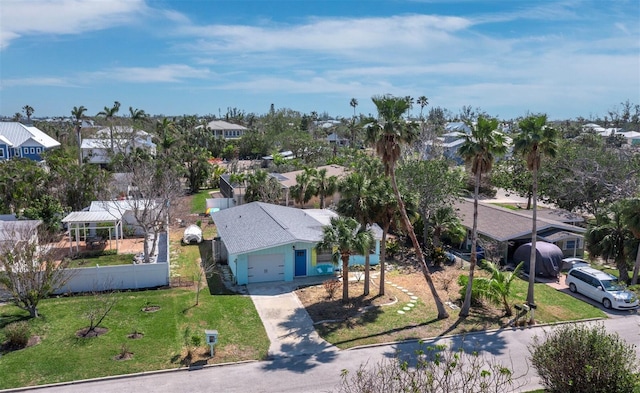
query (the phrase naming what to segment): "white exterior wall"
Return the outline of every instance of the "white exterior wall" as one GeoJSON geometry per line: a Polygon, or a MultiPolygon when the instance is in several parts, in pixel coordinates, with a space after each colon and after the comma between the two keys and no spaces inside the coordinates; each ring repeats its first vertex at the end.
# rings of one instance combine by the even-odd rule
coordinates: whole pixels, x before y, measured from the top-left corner
{"type": "Polygon", "coordinates": [[[89,292],[93,291],[137,289],[150,288],[169,285],[169,271],[167,263],[138,264],[132,264],[130,265],[109,266],[99,267],[67,269],[66,273],[69,280],[66,285],[56,291],[55,294],[61,294],[73,292],[89,292]]]}

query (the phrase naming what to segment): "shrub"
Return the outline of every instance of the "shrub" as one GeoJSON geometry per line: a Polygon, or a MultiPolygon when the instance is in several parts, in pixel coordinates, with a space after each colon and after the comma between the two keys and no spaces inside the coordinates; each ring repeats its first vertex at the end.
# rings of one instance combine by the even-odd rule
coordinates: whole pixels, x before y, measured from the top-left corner
{"type": "Polygon", "coordinates": [[[18,321],[20,322],[15,322],[8,325],[4,328],[4,332],[6,337],[8,346],[15,348],[22,348],[26,347],[30,337],[30,331],[29,324],[25,321],[18,321]]]}
{"type": "Polygon", "coordinates": [[[424,347],[423,343],[421,348],[416,354],[417,359],[410,364],[406,360],[398,359],[386,359],[372,366],[362,364],[356,372],[351,373],[347,370],[342,370],[342,382],[336,391],[342,393],[389,392],[417,392],[424,393],[457,392],[492,392],[496,393],[518,391],[523,384],[522,377],[514,375],[512,370],[504,366],[494,359],[482,356],[475,352],[469,353],[462,350],[451,350],[442,345],[424,347]]]}
{"type": "Polygon", "coordinates": [[[330,279],[323,282],[323,286],[326,292],[327,292],[327,297],[332,300],[337,290],[341,287],[341,283],[339,280],[335,279],[330,279]]]}
{"type": "Polygon", "coordinates": [[[529,348],[532,363],[538,374],[544,387],[551,392],[576,393],[625,393],[634,391],[634,386],[638,381],[638,374],[640,366],[636,357],[635,346],[627,343],[615,333],[608,333],[602,325],[590,326],[581,324],[579,325],[563,325],[551,331],[545,332],[544,338],[535,336],[529,348]]]}

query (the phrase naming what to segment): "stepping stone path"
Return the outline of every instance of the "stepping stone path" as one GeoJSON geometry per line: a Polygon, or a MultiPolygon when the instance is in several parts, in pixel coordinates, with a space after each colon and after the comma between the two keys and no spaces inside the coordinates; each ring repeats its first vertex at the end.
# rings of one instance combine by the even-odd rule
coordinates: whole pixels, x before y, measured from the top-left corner
{"type": "MultiPolygon", "coordinates": [[[[397,311],[398,314],[403,315],[407,312],[411,311],[415,307],[417,302],[420,299],[407,289],[392,282],[388,280],[384,283],[400,290],[408,296],[411,297],[409,301],[402,309],[397,311]]],[[[378,277],[378,274],[373,274],[372,277],[378,277]]]]}

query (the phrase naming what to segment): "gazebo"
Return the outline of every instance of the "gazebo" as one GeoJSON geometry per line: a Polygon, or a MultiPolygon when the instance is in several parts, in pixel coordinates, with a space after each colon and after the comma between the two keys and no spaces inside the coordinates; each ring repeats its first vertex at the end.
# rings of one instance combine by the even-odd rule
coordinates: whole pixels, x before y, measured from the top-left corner
{"type": "Polygon", "coordinates": [[[100,243],[109,239],[109,245],[114,238],[116,242],[116,253],[119,249],[119,240],[123,239],[122,220],[122,215],[118,212],[96,211],[82,211],[78,212],[72,212],[62,219],[62,223],[68,224],[69,234],[70,252],[74,252],[74,242],[75,244],[75,251],[78,252],[80,245],[80,234],[82,234],[85,240],[85,244],[88,246],[94,243],[100,243]],[[99,229],[107,229],[109,234],[108,239],[103,239],[97,236],[87,237],[87,230],[91,231],[96,228],[98,224],[102,224],[99,229]]]}

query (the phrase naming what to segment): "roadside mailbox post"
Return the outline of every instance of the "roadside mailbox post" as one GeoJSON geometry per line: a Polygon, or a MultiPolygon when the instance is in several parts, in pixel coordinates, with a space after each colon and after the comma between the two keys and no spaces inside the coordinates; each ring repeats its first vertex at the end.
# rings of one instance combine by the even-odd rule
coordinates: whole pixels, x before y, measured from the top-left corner
{"type": "Polygon", "coordinates": [[[206,342],[210,347],[210,356],[213,357],[215,352],[214,346],[217,344],[218,340],[218,331],[216,330],[205,330],[206,342]]]}

